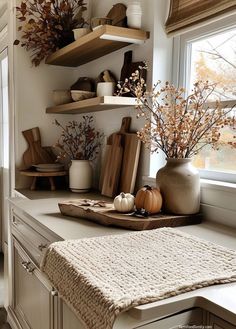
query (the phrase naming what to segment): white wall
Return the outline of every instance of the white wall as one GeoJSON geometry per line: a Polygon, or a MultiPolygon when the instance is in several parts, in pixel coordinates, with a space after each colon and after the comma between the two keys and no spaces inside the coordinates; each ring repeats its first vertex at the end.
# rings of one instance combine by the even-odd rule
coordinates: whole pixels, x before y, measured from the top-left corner
{"type": "MultiPolygon", "coordinates": [[[[129,50],[133,50],[133,61],[147,60],[149,68],[148,77],[148,83],[152,84],[154,38],[160,42],[155,42],[156,48],[161,50],[160,57],[158,57],[157,72],[161,72],[161,78],[165,80],[169,79],[170,65],[169,59],[164,50],[166,36],[163,40],[163,25],[166,17],[162,17],[167,11],[168,5],[168,1],[142,0],[143,18],[141,27],[145,30],[150,31],[150,39],[143,45],[133,45],[122,49],[89,63],[75,69],[52,66],[41,64],[38,68],[32,67],[28,53],[19,46],[14,48],[14,54],[15,62],[14,66],[15,78],[15,99],[16,125],[15,129],[16,151],[16,165],[18,169],[21,165],[22,155],[26,148],[26,143],[21,132],[35,126],[39,126],[41,132],[43,145],[51,145],[55,143],[58,136],[58,131],[52,124],[56,116],[63,124],[71,119],[80,120],[80,115],[56,115],[45,114],[46,107],[52,105],[51,91],[55,89],[60,89],[67,88],[81,76],[89,76],[95,78],[105,69],[109,69],[119,78],[125,52],[129,50]],[[160,65],[161,56],[166,63],[160,65]],[[158,26],[157,32],[154,30],[158,26]],[[163,44],[159,43],[165,40],[163,44]]],[[[132,124],[131,128],[134,132],[141,127],[143,123],[141,119],[137,120],[134,108],[122,108],[103,112],[99,112],[94,115],[97,128],[103,131],[107,137],[113,132],[119,130],[122,117],[127,116],[132,116],[132,124]]],[[[105,16],[111,8],[113,4],[117,3],[117,0],[93,0],[92,16],[105,16]]],[[[149,175],[149,156],[143,149],[139,175],[139,185],[142,184],[142,175],[149,175]]],[[[23,187],[28,183],[21,176],[17,174],[16,187],[23,187]]],[[[128,0],[122,2],[128,5],[128,0]]]]}

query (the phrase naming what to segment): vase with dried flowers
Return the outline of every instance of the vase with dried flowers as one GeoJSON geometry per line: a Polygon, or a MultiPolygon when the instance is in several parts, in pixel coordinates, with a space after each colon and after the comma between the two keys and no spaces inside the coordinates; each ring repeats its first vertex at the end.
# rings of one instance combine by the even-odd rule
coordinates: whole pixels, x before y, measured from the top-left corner
{"type": "MultiPolygon", "coordinates": [[[[222,107],[219,100],[213,101],[209,107],[206,102],[214,92],[216,84],[212,83],[200,81],[196,82],[190,95],[186,97],[184,88],[176,88],[168,82],[163,86],[160,86],[160,81],[154,86],[151,92],[143,92],[145,85],[145,81],[139,78],[139,73],[137,70],[126,82],[120,89],[120,92],[129,90],[134,93],[137,98],[137,117],[143,117],[146,122],[143,128],[138,132],[138,136],[143,143],[153,152],[158,152],[161,150],[166,156],[167,164],[156,173],[157,184],[160,188],[164,201],[164,210],[176,214],[193,214],[199,212],[200,200],[200,181],[198,171],[191,164],[191,158],[200,152],[205,146],[209,145],[216,150],[225,142],[221,140],[221,129],[227,126],[236,129],[236,118],[230,114],[233,108],[222,107]]],[[[236,142],[232,142],[227,143],[236,151],[236,142]]]]}
{"type": "Polygon", "coordinates": [[[38,66],[43,59],[58,49],[63,47],[74,41],[73,29],[84,27],[86,23],[83,17],[83,13],[87,8],[83,0],[24,0],[16,7],[17,17],[20,23],[18,29],[22,34],[22,41],[15,40],[14,44],[16,45],[21,44],[26,50],[31,52],[31,60],[33,65],[38,66]]]}
{"type": "Polygon", "coordinates": [[[57,158],[58,161],[62,160],[66,160],[70,161],[69,174],[69,183],[70,189],[74,192],[86,192],[92,187],[92,174],[93,172],[91,162],[95,160],[99,153],[103,138],[103,134],[95,130],[94,124],[92,116],[83,116],[83,122],[71,121],[65,127],[56,119],[55,123],[62,131],[61,135],[54,147],[59,151],[57,158]]]}

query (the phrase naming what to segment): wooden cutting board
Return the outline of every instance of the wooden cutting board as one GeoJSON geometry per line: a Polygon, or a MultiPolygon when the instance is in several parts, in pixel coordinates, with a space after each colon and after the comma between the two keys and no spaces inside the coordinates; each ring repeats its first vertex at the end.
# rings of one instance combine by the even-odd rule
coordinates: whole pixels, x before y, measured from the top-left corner
{"type": "MultiPolygon", "coordinates": [[[[138,62],[132,62],[132,51],[127,51],[124,55],[124,62],[121,70],[120,81],[122,81],[124,82],[126,78],[130,78],[132,74],[133,73],[137,70],[140,71],[140,67],[144,67],[145,65],[146,64],[142,61],[138,62]]],[[[146,82],[147,74],[147,70],[142,70],[141,78],[142,77],[146,82]]],[[[130,93],[126,93],[128,94],[124,94],[124,96],[130,96],[130,93]]]]}
{"type": "Polygon", "coordinates": [[[26,140],[28,144],[28,149],[24,152],[23,157],[25,168],[29,168],[33,165],[43,163],[50,163],[54,162],[54,161],[51,156],[46,150],[42,148],[41,143],[41,139],[40,132],[38,127],[34,127],[34,128],[23,131],[22,132],[22,133],[26,140]]]}
{"type": "Polygon", "coordinates": [[[58,204],[62,214],[68,216],[86,219],[106,226],[115,226],[133,230],[148,230],[163,227],[174,227],[188,225],[197,224],[201,222],[201,215],[180,215],[182,216],[159,214],[153,215],[147,218],[141,218],[133,216],[129,214],[125,214],[117,213],[114,208],[112,203],[107,203],[106,207],[88,206],[81,206],[85,200],[83,199],[78,199],[76,200],[66,201],[58,204]]]}
{"type": "Polygon", "coordinates": [[[113,134],[111,138],[109,139],[109,143],[110,143],[106,151],[107,153],[106,157],[106,161],[104,169],[104,174],[102,188],[101,193],[106,196],[113,197],[117,192],[119,182],[120,172],[122,161],[123,152],[122,141],[122,136],[118,134],[113,134]]]}
{"type": "Polygon", "coordinates": [[[129,130],[131,122],[131,117],[124,117],[122,120],[120,131],[116,133],[114,133],[108,137],[107,144],[106,148],[100,176],[99,189],[103,195],[110,196],[108,197],[113,197],[118,191],[119,180],[122,166],[123,148],[123,134],[129,130]]]}
{"type": "Polygon", "coordinates": [[[124,136],[124,151],[123,155],[122,168],[121,172],[119,190],[120,192],[129,193],[133,193],[134,191],[135,186],[138,167],[140,153],[141,147],[141,142],[138,138],[136,133],[125,133],[124,136]]]}

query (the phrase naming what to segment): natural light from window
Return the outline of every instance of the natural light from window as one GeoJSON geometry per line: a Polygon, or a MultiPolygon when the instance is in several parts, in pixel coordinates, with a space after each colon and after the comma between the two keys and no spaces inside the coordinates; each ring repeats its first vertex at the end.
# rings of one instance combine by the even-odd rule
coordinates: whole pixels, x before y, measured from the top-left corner
{"type": "MultiPolygon", "coordinates": [[[[189,91],[196,80],[208,80],[212,82],[216,82],[217,85],[214,96],[213,94],[210,100],[219,99],[224,102],[224,106],[236,104],[236,27],[226,32],[217,34],[191,43],[190,46],[191,54],[189,84],[189,91]]],[[[229,146],[222,146],[218,151],[214,151],[210,147],[206,147],[200,154],[195,157],[194,161],[194,165],[199,168],[214,171],[221,171],[236,174],[236,150],[232,150],[229,146]]],[[[236,131],[231,128],[225,128],[222,132],[222,141],[231,141],[236,131]]],[[[236,115],[236,109],[231,113],[231,115],[236,115]]]]}

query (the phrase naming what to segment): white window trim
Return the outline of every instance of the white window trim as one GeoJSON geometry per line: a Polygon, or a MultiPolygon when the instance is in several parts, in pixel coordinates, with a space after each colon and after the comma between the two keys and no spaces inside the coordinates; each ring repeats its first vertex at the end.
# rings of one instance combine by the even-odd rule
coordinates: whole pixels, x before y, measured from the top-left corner
{"type": "MultiPolygon", "coordinates": [[[[231,16],[217,21],[209,24],[205,26],[192,30],[174,38],[173,57],[173,63],[172,80],[175,85],[187,87],[190,77],[186,73],[190,66],[191,59],[190,52],[190,43],[215,34],[224,31],[231,29],[236,26],[236,13],[231,16]]],[[[199,170],[201,178],[212,181],[212,180],[217,181],[226,182],[227,187],[227,183],[231,183],[236,186],[236,174],[205,170],[199,170]]],[[[226,103],[232,103],[231,101],[226,103]]]]}

